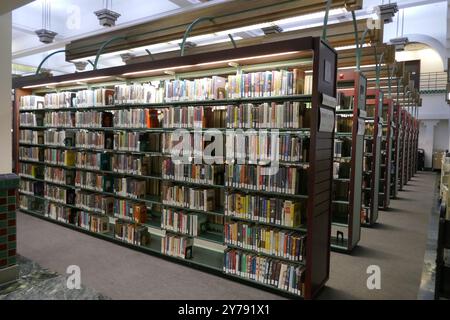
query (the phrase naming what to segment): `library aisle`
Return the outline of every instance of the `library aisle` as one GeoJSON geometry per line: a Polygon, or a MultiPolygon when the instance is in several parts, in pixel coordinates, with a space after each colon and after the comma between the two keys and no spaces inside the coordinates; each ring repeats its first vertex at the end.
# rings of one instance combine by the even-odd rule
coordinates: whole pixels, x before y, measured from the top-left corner
{"type": "MultiPolygon", "coordinates": [[[[81,269],[82,284],[111,299],[284,299],[279,296],[245,285],[138,252],[23,214],[18,213],[18,253],[23,256],[32,260],[44,267],[64,275],[68,265],[77,264],[81,269]]],[[[379,222],[376,226],[364,230],[360,244],[350,256],[332,252],[330,278],[318,299],[416,299],[419,291],[427,240],[428,224],[434,204],[436,188],[436,174],[429,172],[419,172],[406,186],[398,199],[392,201],[390,211],[381,211],[379,222]],[[378,265],[381,270],[381,290],[368,290],[366,284],[368,276],[366,269],[372,265],[378,265]]]]}

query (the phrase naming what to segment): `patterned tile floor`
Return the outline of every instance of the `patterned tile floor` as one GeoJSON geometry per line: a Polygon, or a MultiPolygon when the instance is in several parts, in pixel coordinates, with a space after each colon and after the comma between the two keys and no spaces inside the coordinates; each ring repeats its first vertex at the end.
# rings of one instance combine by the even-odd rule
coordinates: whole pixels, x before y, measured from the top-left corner
{"type": "Polygon", "coordinates": [[[67,278],[54,272],[44,269],[36,263],[18,255],[19,275],[19,281],[6,286],[0,287],[0,300],[108,300],[108,298],[92,289],[83,286],[78,290],[70,290],[67,286],[67,278]]]}
{"type": "Polygon", "coordinates": [[[427,245],[424,258],[424,263],[423,267],[421,283],[418,294],[418,300],[434,300],[435,282],[436,256],[438,236],[439,220],[439,207],[438,196],[439,198],[438,190],[440,179],[440,175],[437,175],[436,178],[435,191],[434,206],[432,209],[429,221],[427,245]]]}

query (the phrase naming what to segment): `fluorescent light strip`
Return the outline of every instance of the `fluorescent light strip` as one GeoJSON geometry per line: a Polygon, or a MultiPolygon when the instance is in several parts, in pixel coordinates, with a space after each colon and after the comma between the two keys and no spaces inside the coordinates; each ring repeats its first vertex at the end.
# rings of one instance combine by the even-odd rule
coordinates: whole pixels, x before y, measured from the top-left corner
{"type": "MultiPolygon", "coordinates": [[[[337,69],[339,70],[343,70],[356,69],[356,66],[350,66],[348,67],[341,67],[337,69]]],[[[361,69],[366,68],[372,68],[377,66],[375,64],[371,64],[369,65],[363,65],[360,67],[361,69]]],[[[387,65],[385,64],[381,64],[382,67],[387,65]]]]}
{"type": "Polygon", "coordinates": [[[70,80],[59,82],[47,83],[36,85],[32,85],[23,87],[23,89],[29,89],[43,87],[54,86],[64,84],[75,83],[82,82],[86,82],[94,80],[98,80],[106,78],[108,78],[108,76],[99,76],[101,77],[83,78],[85,79],[70,80]]]}
{"type": "Polygon", "coordinates": [[[272,54],[257,56],[241,58],[232,59],[216,61],[196,64],[192,65],[186,65],[182,66],[170,67],[155,69],[141,71],[131,72],[123,74],[123,76],[137,75],[141,74],[152,73],[156,72],[161,71],[175,70],[185,68],[189,68],[201,66],[205,66],[217,64],[234,62],[239,61],[244,61],[254,59],[265,58],[279,56],[292,54],[300,52],[301,51],[291,51],[289,52],[288,52],[272,54]]]}
{"type": "Polygon", "coordinates": [[[41,87],[53,86],[59,84],[57,83],[44,83],[46,84],[32,85],[23,87],[23,89],[29,89],[41,87]]]}

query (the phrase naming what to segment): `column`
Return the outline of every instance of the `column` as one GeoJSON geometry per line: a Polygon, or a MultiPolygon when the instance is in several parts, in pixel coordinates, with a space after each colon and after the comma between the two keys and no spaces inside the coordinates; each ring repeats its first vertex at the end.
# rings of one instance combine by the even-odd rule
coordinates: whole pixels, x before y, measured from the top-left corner
{"type": "Polygon", "coordinates": [[[0,285],[14,281],[18,278],[18,268],[16,262],[16,222],[17,190],[19,186],[19,181],[18,176],[12,173],[12,135],[11,131],[12,125],[11,76],[11,38],[12,24],[11,13],[0,15],[0,88],[0,196],[0,285]]]}

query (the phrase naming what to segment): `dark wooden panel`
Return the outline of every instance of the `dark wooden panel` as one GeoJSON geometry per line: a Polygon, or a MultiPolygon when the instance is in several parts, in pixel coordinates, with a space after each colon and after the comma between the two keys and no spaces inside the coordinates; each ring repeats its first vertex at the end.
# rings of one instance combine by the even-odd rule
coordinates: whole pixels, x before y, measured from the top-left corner
{"type": "Polygon", "coordinates": [[[320,160],[315,162],[315,170],[318,171],[331,170],[332,165],[331,160],[320,160]]]}
{"type": "Polygon", "coordinates": [[[331,144],[332,140],[331,138],[329,139],[321,139],[317,141],[317,146],[316,150],[319,150],[330,149],[331,144]]]}
{"type": "Polygon", "coordinates": [[[316,194],[319,194],[325,191],[330,190],[331,186],[330,181],[323,181],[325,182],[317,183],[316,182],[315,189],[316,194]]]}
{"type": "Polygon", "coordinates": [[[330,207],[330,201],[325,201],[321,203],[316,205],[314,209],[314,215],[316,215],[318,213],[322,213],[328,211],[329,211],[330,207]]]}
{"type": "Polygon", "coordinates": [[[312,246],[312,251],[314,252],[312,264],[312,269],[314,270],[311,281],[313,292],[316,292],[329,277],[330,236],[330,224],[331,226],[330,213],[319,215],[314,217],[313,227],[314,239],[312,246]]]}
{"type": "Polygon", "coordinates": [[[328,148],[329,149],[325,149],[317,150],[316,155],[316,160],[327,160],[332,159],[332,149],[328,148]]]}
{"type": "Polygon", "coordinates": [[[316,203],[320,203],[331,199],[331,194],[330,190],[328,190],[326,191],[315,195],[315,201],[316,203]]]}
{"type": "Polygon", "coordinates": [[[329,181],[330,179],[330,173],[329,169],[318,172],[316,172],[316,180],[315,178],[316,183],[319,183],[324,181],[327,180],[329,181]]]}

